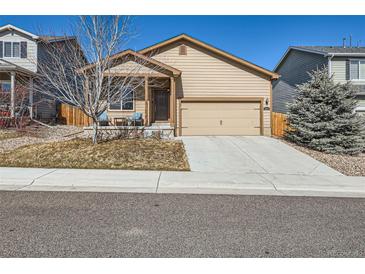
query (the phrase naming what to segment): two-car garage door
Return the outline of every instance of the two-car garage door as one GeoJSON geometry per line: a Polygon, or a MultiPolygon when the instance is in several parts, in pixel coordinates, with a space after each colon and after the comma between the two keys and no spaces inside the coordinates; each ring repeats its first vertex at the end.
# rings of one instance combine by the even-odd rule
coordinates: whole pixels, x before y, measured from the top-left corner
{"type": "Polygon", "coordinates": [[[260,116],[261,115],[260,106],[261,105],[260,101],[255,102],[247,101],[240,101],[236,102],[224,101],[213,102],[209,101],[189,101],[185,102],[181,102],[181,135],[189,136],[198,135],[261,135],[260,116]]]}

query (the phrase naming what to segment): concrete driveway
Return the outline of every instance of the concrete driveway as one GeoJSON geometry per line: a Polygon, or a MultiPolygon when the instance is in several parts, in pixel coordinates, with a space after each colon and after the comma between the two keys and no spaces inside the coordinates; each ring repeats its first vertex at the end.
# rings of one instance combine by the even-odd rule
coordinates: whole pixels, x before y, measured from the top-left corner
{"type": "Polygon", "coordinates": [[[342,174],[320,162],[274,138],[259,136],[195,136],[193,137],[181,137],[184,143],[191,169],[191,171],[206,172],[245,173],[300,175],[340,175],[342,174]]]}

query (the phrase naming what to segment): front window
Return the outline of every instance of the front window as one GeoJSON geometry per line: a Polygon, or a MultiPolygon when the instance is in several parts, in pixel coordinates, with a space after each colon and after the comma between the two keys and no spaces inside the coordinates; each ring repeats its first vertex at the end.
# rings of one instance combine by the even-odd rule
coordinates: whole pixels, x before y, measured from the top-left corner
{"type": "Polygon", "coordinates": [[[365,60],[350,60],[350,80],[365,80],[365,60]]]}
{"type": "Polygon", "coordinates": [[[126,91],[121,101],[116,103],[110,103],[109,108],[111,110],[125,110],[129,111],[134,110],[134,91],[126,91]]]}
{"type": "Polygon", "coordinates": [[[20,57],[20,43],[18,42],[14,42],[13,45],[13,57],[20,57]]]}
{"type": "Polygon", "coordinates": [[[10,92],[11,88],[11,82],[9,81],[1,81],[0,84],[0,91],[3,92],[10,92]]]}
{"type": "Polygon", "coordinates": [[[11,42],[5,42],[4,45],[4,57],[9,57],[13,56],[11,54],[11,42]]]}

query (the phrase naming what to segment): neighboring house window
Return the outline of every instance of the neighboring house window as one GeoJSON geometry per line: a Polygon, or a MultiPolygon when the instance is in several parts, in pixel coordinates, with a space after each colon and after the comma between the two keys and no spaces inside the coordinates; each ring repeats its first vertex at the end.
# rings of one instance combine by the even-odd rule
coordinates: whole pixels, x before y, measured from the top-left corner
{"type": "Polygon", "coordinates": [[[365,60],[350,60],[350,80],[365,80],[365,60]]]}
{"type": "Polygon", "coordinates": [[[27,58],[27,42],[8,42],[0,41],[0,58],[6,57],[9,58],[13,57],[18,58],[27,58]]]}
{"type": "Polygon", "coordinates": [[[12,54],[11,47],[11,42],[5,42],[4,45],[4,57],[12,57],[11,52],[12,54]]]}
{"type": "Polygon", "coordinates": [[[110,104],[109,107],[110,110],[134,110],[134,92],[132,91],[127,91],[123,98],[120,102],[110,104]]]}
{"type": "Polygon", "coordinates": [[[13,45],[13,57],[20,57],[20,43],[18,42],[14,42],[13,45]]]}
{"type": "Polygon", "coordinates": [[[0,91],[5,92],[10,92],[11,88],[11,82],[9,81],[1,81],[0,84],[0,91]]]}

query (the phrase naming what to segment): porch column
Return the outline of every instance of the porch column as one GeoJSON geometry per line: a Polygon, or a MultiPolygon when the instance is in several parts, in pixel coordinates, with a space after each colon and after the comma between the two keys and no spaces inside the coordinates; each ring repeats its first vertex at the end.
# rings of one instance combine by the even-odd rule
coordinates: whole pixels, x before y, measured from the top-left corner
{"type": "Polygon", "coordinates": [[[11,72],[11,81],[10,100],[10,104],[11,118],[14,118],[15,116],[15,72],[11,72]]]}
{"type": "Polygon", "coordinates": [[[176,88],[175,79],[174,77],[170,77],[170,125],[174,127],[174,130],[176,127],[176,88]]]}
{"type": "Polygon", "coordinates": [[[145,126],[149,126],[150,124],[150,102],[148,78],[148,76],[145,76],[144,84],[145,92],[145,111],[144,124],[145,126]]]}
{"type": "Polygon", "coordinates": [[[33,116],[33,79],[34,78],[30,77],[29,82],[29,107],[30,117],[32,120],[33,116]]]}

